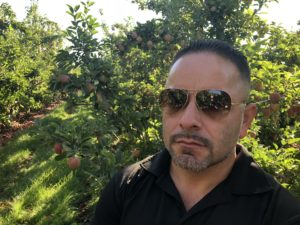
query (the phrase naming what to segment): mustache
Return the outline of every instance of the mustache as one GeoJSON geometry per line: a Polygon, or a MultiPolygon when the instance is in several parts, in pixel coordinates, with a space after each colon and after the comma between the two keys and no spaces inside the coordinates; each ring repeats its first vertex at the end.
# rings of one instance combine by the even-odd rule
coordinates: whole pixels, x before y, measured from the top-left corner
{"type": "Polygon", "coordinates": [[[208,148],[212,148],[212,144],[210,140],[204,137],[199,135],[200,134],[195,134],[194,132],[184,131],[181,132],[176,134],[175,134],[170,137],[170,144],[177,142],[177,140],[181,138],[192,139],[196,141],[197,142],[199,142],[204,145],[208,147],[208,148]]]}

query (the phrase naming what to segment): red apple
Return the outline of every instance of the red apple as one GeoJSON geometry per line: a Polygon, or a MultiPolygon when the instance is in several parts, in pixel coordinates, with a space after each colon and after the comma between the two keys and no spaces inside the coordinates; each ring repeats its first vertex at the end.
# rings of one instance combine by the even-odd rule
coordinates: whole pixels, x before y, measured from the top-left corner
{"type": "Polygon", "coordinates": [[[299,116],[300,112],[300,106],[299,104],[295,104],[291,106],[287,111],[288,115],[290,118],[294,118],[297,117],[298,114],[299,116]]]}
{"type": "Polygon", "coordinates": [[[80,164],[80,159],[78,157],[74,156],[73,156],[69,158],[68,159],[67,164],[68,162],[68,167],[72,170],[74,170],[78,168],[79,168],[80,164]]]}
{"type": "Polygon", "coordinates": [[[136,39],[138,36],[139,35],[135,32],[132,32],[131,34],[132,38],[136,39]]]}
{"type": "Polygon", "coordinates": [[[89,94],[90,93],[92,92],[95,91],[96,88],[95,85],[90,82],[87,82],[86,84],[86,88],[89,94]]]}
{"type": "Polygon", "coordinates": [[[153,43],[150,39],[148,42],[147,40],[147,44],[148,48],[152,48],[153,47],[153,43]]]}
{"type": "Polygon", "coordinates": [[[54,152],[57,154],[62,154],[63,151],[63,147],[61,143],[55,143],[54,148],[54,152]]]}
{"type": "Polygon", "coordinates": [[[271,112],[270,108],[264,108],[262,111],[264,118],[269,118],[271,114],[271,112]]]}
{"type": "Polygon", "coordinates": [[[261,91],[263,91],[264,87],[262,82],[258,80],[256,80],[253,85],[253,89],[260,92],[261,91]]]}
{"type": "Polygon", "coordinates": [[[275,104],[279,103],[280,99],[281,99],[281,95],[277,92],[273,92],[275,93],[270,94],[269,98],[271,103],[275,104]]]}
{"type": "Polygon", "coordinates": [[[164,37],[163,37],[166,42],[168,42],[172,41],[173,37],[169,34],[165,34],[164,37]]]}
{"type": "Polygon", "coordinates": [[[141,43],[143,39],[142,38],[141,36],[138,36],[136,39],[137,42],[140,43],[141,43]]]}
{"type": "Polygon", "coordinates": [[[62,74],[58,76],[57,79],[59,82],[65,84],[70,82],[70,76],[65,74],[62,74]]]}
{"type": "Polygon", "coordinates": [[[120,51],[124,51],[125,49],[123,45],[121,43],[117,43],[116,45],[119,50],[120,51]]]}
{"type": "Polygon", "coordinates": [[[141,154],[141,153],[140,149],[136,148],[137,149],[133,149],[131,152],[131,153],[134,158],[138,158],[141,154]]]}

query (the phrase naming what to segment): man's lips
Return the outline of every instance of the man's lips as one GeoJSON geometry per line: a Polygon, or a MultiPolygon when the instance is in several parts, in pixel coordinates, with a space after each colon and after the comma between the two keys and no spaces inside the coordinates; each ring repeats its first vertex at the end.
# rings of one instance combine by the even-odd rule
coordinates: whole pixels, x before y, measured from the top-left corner
{"type": "Polygon", "coordinates": [[[196,146],[200,147],[198,146],[202,147],[206,145],[205,144],[196,140],[193,139],[179,138],[174,142],[176,143],[187,146],[196,146]]]}
{"type": "Polygon", "coordinates": [[[196,148],[205,148],[212,149],[212,145],[210,141],[206,138],[195,133],[183,131],[181,132],[170,136],[170,145],[177,144],[183,147],[188,149],[191,148],[191,149],[196,148]]]}

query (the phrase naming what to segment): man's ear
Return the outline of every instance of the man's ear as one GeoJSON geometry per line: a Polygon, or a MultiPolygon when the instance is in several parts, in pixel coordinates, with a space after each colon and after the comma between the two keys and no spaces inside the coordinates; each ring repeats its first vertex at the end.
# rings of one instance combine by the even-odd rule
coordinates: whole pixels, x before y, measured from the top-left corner
{"type": "Polygon", "coordinates": [[[241,139],[247,135],[247,130],[250,128],[251,124],[257,113],[257,108],[255,104],[251,103],[247,105],[246,106],[244,112],[242,126],[241,125],[240,136],[239,134],[240,139],[241,139]]]}

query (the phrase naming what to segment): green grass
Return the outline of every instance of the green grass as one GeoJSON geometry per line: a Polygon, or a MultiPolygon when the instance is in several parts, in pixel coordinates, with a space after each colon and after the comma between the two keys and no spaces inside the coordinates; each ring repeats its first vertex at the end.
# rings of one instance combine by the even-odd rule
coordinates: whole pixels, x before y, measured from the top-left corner
{"type": "MultiPolygon", "coordinates": [[[[88,108],[81,108],[75,113],[70,115],[64,112],[62,105],[43,119],[36,121],[35,125],[19,133],[13,139],[0,149],[0,225],[65,225],[83,225],[90,224],[92,219],[95,205],[98,199],[99,192],[105,184],[108,178],[118,169],[132,161],[130,150],[123,152],[117,149],[109,150],[120,141],[120,136],[109,135],[115,131],[101,114],[94,115],[88,108]],[[86,157],[81,158],[81,167],[73,172],[68,168],[66,158],[58,161],[52,148],[58,137],[52,134],[60,132],[77,145],[76,140],[83,140],[87,137],[91,137],[88,144],[87,149],[82,148],[80,153],[86,153],[86,157]],[[106,131],[101,134],[99,143],[93,134],[100,130],[106,131]]],[[[283,177],[279,182],[289,184],[288,188],[295,192],[299,197],[299,162],[297,149],[284,149],[278,150],[264,148],[253,139],[243,139],[244,145],[250,147],[257,161],[270,173],[283,177]]],[[[68,149],[77,153],[76,147],[68,149]]]]}
{"type": "Polygon", "coordinates": [[[87,159],[83,159],[80,168],[74,172],[69,169],[67,165],[66,159],[59,161],[55,160],[55,155],[53,151],[54,140],[48,135],[51,130],[51,124],[56,123],[62,124],[67,123],[69,118],[76,117],[86,117],[86,110],[73,115],[66,114],[63,110],[61,106],[55,110],[45,118],[38,121],[38,125],[32,127],[19,133],[3,147],[0,150],[0,225],[6,225],[23,224],[42,225],[57,224],[61,225],[66,224],[89,224],[93,214],[93,207],[97,199],[97,195],[86,173],[89,169],[87,159]]]}

